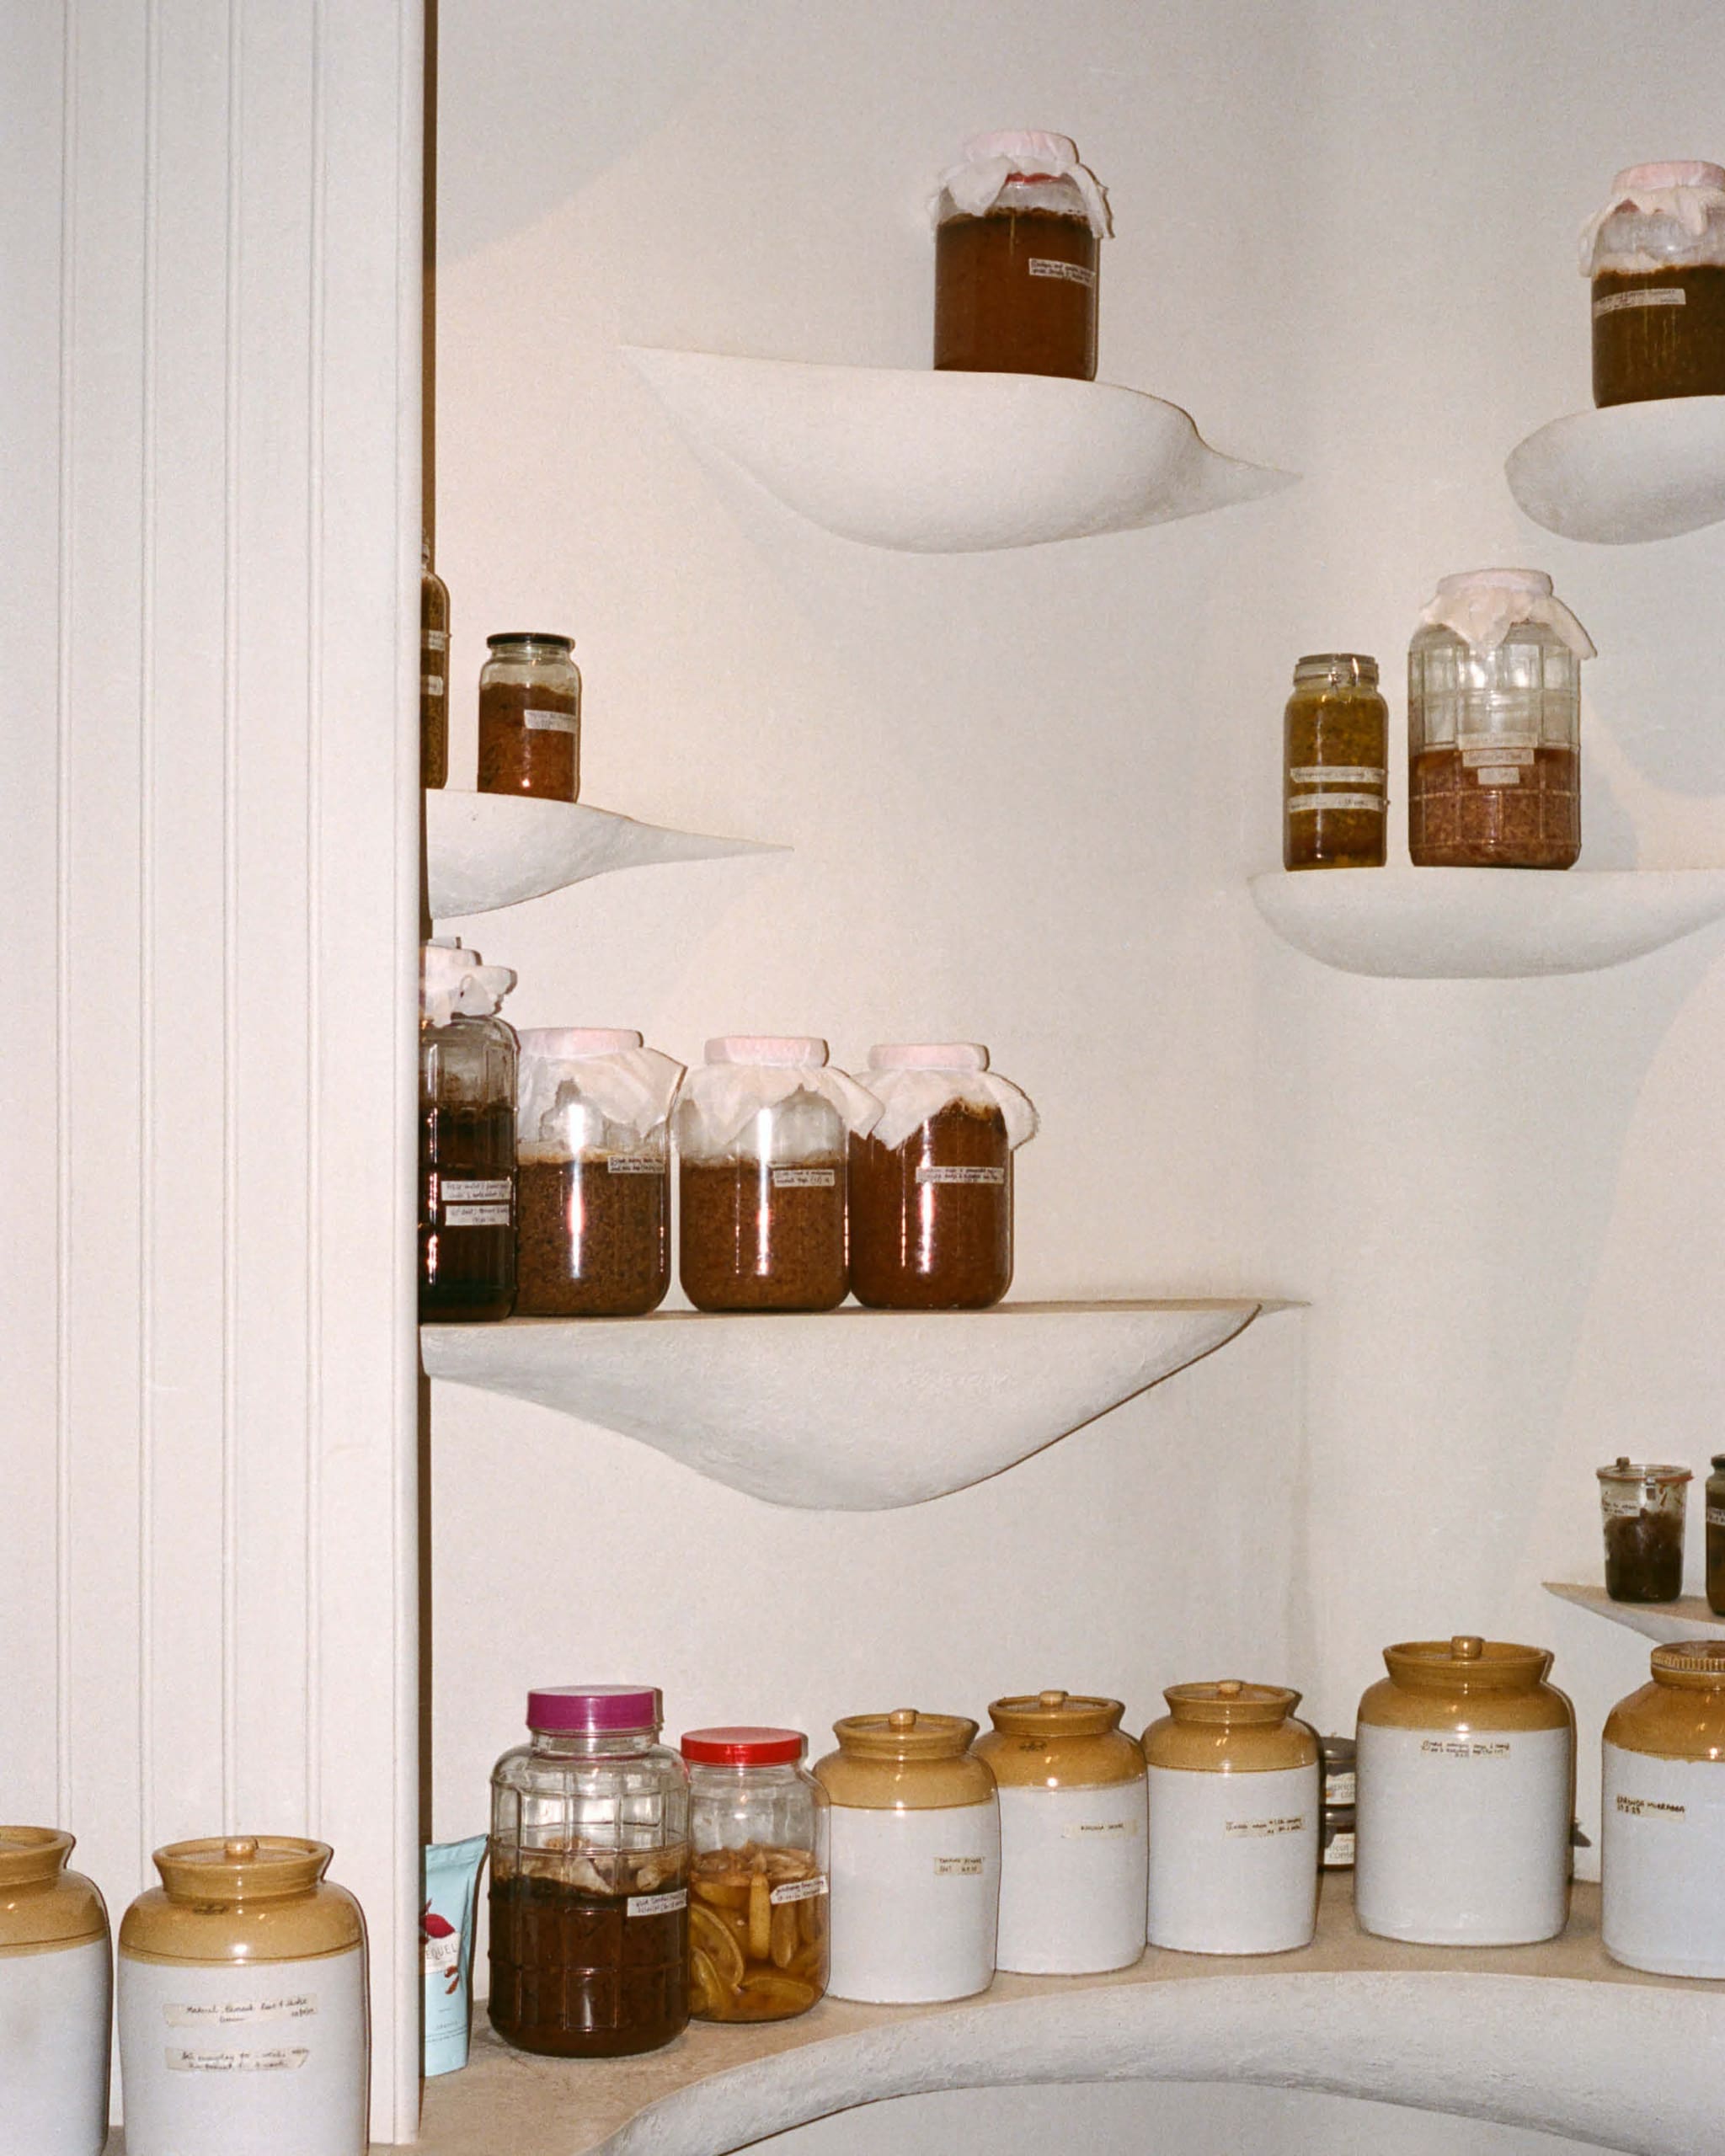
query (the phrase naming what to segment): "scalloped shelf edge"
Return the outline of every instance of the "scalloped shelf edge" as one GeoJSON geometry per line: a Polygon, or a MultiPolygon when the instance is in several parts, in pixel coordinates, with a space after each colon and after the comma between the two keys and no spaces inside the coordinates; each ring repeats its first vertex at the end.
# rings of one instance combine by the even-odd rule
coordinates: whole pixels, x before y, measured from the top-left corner
{"type": "Polygon", "coordinates": [[[1546,1592],[1561,1600],[1589,1611],[1659,1643],[1668,1644],[1693,1638],[1725,1639],[1725,1619],[1711,1611],[1702,1597],[1687,1596],[1669,1604],[1626,1604],[1611,1601],[1602,1585],[1548,1582],[1543,1583],[1546,1592]]]}
{"type": "Polygon", "coordinates": [[[1549,423],[1516,446],[1505,462],[1506,479],[1520,509],[1541,527],[1567,538],[1599,544],[1636,544],[1680,536],[1725,520],[1725,397],[1704,397],[1643,402],[1577,412],[1549,423]]]}

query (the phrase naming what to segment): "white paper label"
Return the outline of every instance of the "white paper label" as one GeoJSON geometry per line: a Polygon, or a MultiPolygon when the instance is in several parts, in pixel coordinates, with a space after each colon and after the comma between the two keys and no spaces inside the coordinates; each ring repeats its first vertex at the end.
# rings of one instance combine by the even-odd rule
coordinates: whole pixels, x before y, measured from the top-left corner
{"type": "Polygon", "coordinates": [[[311,2053],[304,2047],[203,2052],[169,2047],[163,2056],[169,2072],[227,2074],[296,2070],[304,2067],[311,2053]]]}
{"type": "Polygon", "coordinates": [[[1593,318],[1621,311],[1653,307],[1681,307],[1686,306],[1686,291],[1681,288],[1659,287],[1612,293],[1596,298],[1593,303],[1593,318]]]}
{"type": "Polygon", "coordinates": [[[1480,787],[1502,788],[1518,787],[1521,782],[1521,771],[1512,766],[1489,766],[1478,768],[1472,774],[1476,784],[1480,787]]]}
{"type": "Polygon", "coordinates": [[[1713,1527],[1725,1528],[1725,1507],[1710,1505],[1706,1509],[1706,1524],[1713,1527]]]}
{"type": "Polygon", "coordinates": [[[191,2028],[224,2026],[278,2020],[299,2020],[316,2017],[319,2009],[316,1993],[293,1992],[205,2002],[163,2002],[163,2018],[169,2026],[191,2028]]]}
{"type": "Polygon", "coordinates": [[[688,1897],[686,1888],[681,1888],[654,1894],[628,1897],[627,1913],[630,1919],[649,1917],[676,1912],[686,1907],[688,1897]]]}
{"type": "Polygon", "coordinates": [[[1602,1492],[1601,1502],[1603,1517],[1609,1518],[1634,1517],[1639,1515],[1644,1506],[1639,1487],[1627,1491],[1607,1486],[1602,1492]]]}
{"type": "Polygon", "coordinates": [[[1003,1166],[943,1166],[922,1164],[916,1168],[916,1181],[919,1186],[944,1185],[1000,1187],[1005,1185],[1006,1171],[1003,1166]]]}
{"type": "Polygon", "coordinates": [[[827,1879],[823,1874],[809,1878],[783,1883],[771,1889],[770,1900],[773,1905],[798,1903],[825,1895],[829,1890],[827,1879]]]}
{"type": "Polygon", "coordinates": [[[1537,732],[1507,729],[1495,732],[1463,729],[1459,730],[1456,745],[1462,752],[1464,760],[1500,762],[1512,760],[1511,751],[1534,750],[1540,744],[1537,732]]]}
{"type": "Polygon", "coordinates": [[[523,723],[527,730],[558,732],[573,735],[579,732],[579,718],[575,712],[529,707],[523,712],[523,723]]]}
{"type": "Polygon", "coordinates": [[[1076,283],[1089,288],[1093,288],[1097,281],[1096,272],[1088,266],[1044,258],[1030,258],[1028,264],[1028,275],[1033,278],[1049,278],[1076,283]]]}
{"type": "Polygon", "coordinates": [[[1323,1783],[1324,1803],[1327,1808],[1343,1808],[1354,1806],[1357,1799],[1357,1774],[1354,1768],[1326,1774],[1323,1783]]]}
{"type": "Polygon", "coordinates": [[[1329,785],[1357,787],[1382,787],[1386,777],[1384,767],[1330,766],[1291,767],[1288,774],[1290,783],[1301,787],[1329,785]]]}
{"type": "Polygon", "coordinates": [[[442,695],[446,686],[444,676],[438,675],[422,675],[420,687],[423,695],[435,696],[442,695]]]}
{"type": "Polygon", "coordinates": [[[441,1209],[441,1223],[446,1227],[507,1227],[512,1223],[512,1208],[506,1203],[499,1204],[444,1205],[441,1209]]]}
{"type": "Polygon", "coordinates": [[[449,632],[443,630],[428,628],[422,631],[422,648],[428,651],[442,652],[449,647],[449,632]]]}
{"type": "Polygon", "coordinates": [[[1304,1813],[1259,1818],[1227,1819],[1224,1824],[1224,1833],[1231,1838],[1262,1839],[1284,1834],[1305,1833],[1308,1822],[1304,1813]]]}
{"type": "Polygon", "coordinates": [[[657,1176],[662,1177],[668,1172],[665,1156],[648,1154],[634,1155],[615,1155],[609,1157],[608,1173],[616,1176],[657,1176]]]}
{"type": "Polygon", "coordinates": [[[446,1203],[486,1203],[509,1199],[512,1194],[511,1182],[507,1178],[491,1179],[444,1179],[440,1185],[440,1195],[446,1203]]]}
{"type": "Polygon", "coordinates": [[[934,1875],[940,1877],[957,1876],[968,1877],[981,1876],[983,1870],[983,1858],[973,1855],[937,1856],[933,1862],[934,1875]]]}
{"type": "Polygon", "coordinates": [[[1498,742],[1485,747],[1463,748],[1462,760],[1465,768],[1476,768],[1487,766],[1531,767],[1536,761],[1536,750],[1532,745],[1509,745],[1498,742]]]}
{"type": "Polygon", "coordinates": [[[1332,792],[1299,796],[1290,798],[1288,803],[1288,814],[1291,815],[1316,813],[1325,810],[1359,810],[1382,814],[1385,808],[1385,800],[1381,795],[1346,792],[1332,792]]]}
{"type": "Polygon", "coordinates": [[[836,1183],[836,1170],[830,1167],[808,1167],[776,1166],[772,1171],[772,1182],[774,1188],[832,1188],[836,1183]]]}
{"type": "Polygon", "coordinates": [[[1324,1852],[1322,1860],[1327,1868],[1338,1869],[1353,1865],[1355,1860],[1355,1833],[1352,1829],[1335,1833],[1324,1852]]]}
{"type": "Polygon", "coordinates": [[[1143,1822],[1135,1817],[1103,1820],[1072,1820],[1061,1829],[1062,1839],[1124,1838],[1135,1840],[1143,1831],[1143,1822]]]}

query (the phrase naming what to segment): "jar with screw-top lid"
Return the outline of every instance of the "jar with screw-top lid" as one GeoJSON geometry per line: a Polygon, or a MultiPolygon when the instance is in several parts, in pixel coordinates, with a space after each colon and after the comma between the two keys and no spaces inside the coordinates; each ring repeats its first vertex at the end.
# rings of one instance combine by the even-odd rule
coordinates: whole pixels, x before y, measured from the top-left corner
{"type": "Polygon", "coordinates": [[[829,1886],[826,1792],[801,1764],[807,1742],[797,1731],[744,1725],[703,1729],[685,1734],[681,1748],[690,1776],[692,1866],[690,1882],[691,2004],[696,2018],[723,2022],[777,2020],[801,2015],[815,2004],[826,1989],[829,1886]]]}
{"type": "Polygon", "coordinates": [[[1148,1770],[1149,1848],[1148,1935],[1150,1945],[1191,1952],[1234,1955],[1284,1952],[1309,1944],[1316,1928],[1322,1798],[1319,1742],[1307,1725],[1292,1718],[1300,1695],[1289,1688],[1231,1679],[1174,1685],[1163,1692],[1171,1712],[1146,1730],[1143,1741],[1148,1770]]]}
{"type": "Polygon", "coordinates": [[[492,634],[479,680],[478,790],[574,802],[579,798],[581,680],[568,637],[542,632],[492,634]]]}
{"type": "Polygon", "coordinates": [[[0,1824],[0,2156],[98,2156],[106,2140],[110,2047],[111,1972],[108,1918],[103,1898],[90,1880],[67,1868],[75,1838],[54,1828],[0,1824]]]}
{"type": "Polygon", "coordinates": [[[490,967],[457,940],[422,945],[419,1049],[419,1315],[423,1321],[466,1321],[504,1318],[511,1311],[515,1289],[515,1127],[519,1043],[514,1031],[495,1013],[517,979],[510,969],[490,967]]]}
{"type": "Polygon", "coordinates": [[[131,1903],[119,1937],[119,2029],[127,2156],[364,2156],[368,2145],[368,2020],[365,1927],[358,1901],[324,1877],[333,1853],[325,1843],[285,1836],[240,1836],[180,1842],[155,1852],[163,1883],[131,1903]]]}
{"type": "Polygon", "coordinates": [[[995,1970],[1000,1876],[1000,1816],[994,1778],[987,1764],[969,1750],[978,1725],[967,1718],[903,1710],[844,1718],[833,1726],[839,1748],[820,1760],[814,1771],[829,1796],[831,1863],[831,1933],[829,1990],[836,1997],[881,2004],[930,2003],[970,1996],[989,1987],[995,1970]]]}
{"type": "Polygon", "coordinates": [[[1695,161],[1650,163],[1629,167],[1615,175],[1607,204],[1582,229],[1580,270],[1592,286],[1593,388],[1596,405],[1603,407],[1637,401],[1725,394],[1725,167],[1695,161]]]}
{"type": "Polygon", "coordinates": [[[1052,1690],[995,1700],[988,1709],[994,1728],[977,1740],[975,1753],[988,1764],[997,1786],[1001,1826],[1001,1878],[996,1965],[1004,1971],[1086,1975],[1129,1967],[1144,1951],[1146,1829],[1144,1757],[1137,1742],[1118,1727],[1124,1708],[1119,1700],[1052,1690]]]}
{"type": "Polygon", "coordinates": [[[1725,1641],[1696,1640],[1655,1647],[1651,1655],[1652,1682],[1617,1704],[1605,1722],[1603,1744],[1602,1940],[1608,1953],[1625,1965],[1657,1974],[1706,1979],[1725,1979],[1725,1641]]]}
{"type": "Polygon", "coordinates": [[[1357,1726],[1356,1914],[1363,1929],[1381,1936],[1430,1945],[1503,1945],[1538,1943],[1561,1932],[1567,1918],[1574,1785],[1574,1718],[1568,1698],[1545,1681],[1553,1657],[1539,1648],[1460,1635],[1448,1641],[1406,1642],[1383,1651],[1389,1675],[1363,1694],[1357,1726]]]}

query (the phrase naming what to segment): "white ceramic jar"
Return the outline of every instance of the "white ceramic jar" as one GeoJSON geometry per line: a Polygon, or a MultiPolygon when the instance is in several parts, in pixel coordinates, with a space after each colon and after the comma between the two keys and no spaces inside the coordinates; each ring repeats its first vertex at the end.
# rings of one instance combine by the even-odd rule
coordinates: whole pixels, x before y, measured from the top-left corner
{"type": "Polygon", "coordinates": [[[993,1776],[986,1764],[968,1750],[978,1726],[966,1718],[905,1710],[844,1718],[834,1726],[839,1746],[814,1769],[830,1801],[830,1995],[871,2003],[927,2003],[969,1997],[988,1988],[995,1970],[1000,1879],[1000,1815],[993,1776]]]}
{"type": "Polygon", "coordinates": [[[1140,1746],[1118,1727],[1124,1708],[1119,1701],[1053,1690],[996,1700],[988,1710],[995,1727],[975,1744],[997,1784],[1001,1826],[1001,1877],[997,1967],[1031,1973],[1087,1974],[1130,1967],[1143,1953],[1146,1837],[1146,1772],[1140,1746]]]}
{"type": "Polygon", "coordinates": [[[1567,1697],[1544,1682],[1552,1656],[1538,1648],[1461,1635],[1449,1641],[1408,1642],[1384,1650],[1390,1676],[1365,1692],[1359,1710],[1355,1912],[1363,1929],[1384,1937],[1431,1945],[1501,1945],[1535,1943],[1557,1935],[1567,1919],[1573,1809],[1574,1718],[1567,1697]]]}
{"type": "Polygon", "coordinates": [[[1289,1689],[1231,1680],[1174,1685],[1164,1692],[1171,1713],[1145,1731],[1149,1820],[1148,1936],[1151,1945],[1199,1953],[1236,1955],[1282,1952],[1309,1945],[1316,1929],[1322,1801],[1319,1743],[1311,1729],[1290,1718],[1300,1695],[1289,1689]]]}
{"type": "Polygon", "coordinates": [[[97,2156],[106,2139],[110,2043],[111,1970],[108,1919],[103,1899],[91,1881],[66,1869],[74,1837],[55,1829],[0,1825],[0,2156],[97,2156]]]}
{"type": "Polygon", "coordinates": [[[1605,1724],[1603,1753],[1602,1937],[1607,1952],[1622,1964],[1653,1973],[1694,1978],[1725,1979],[1725,1642],[1702,1640],[1658,1646],[1651,1653],[1652,1682],[1618,1704],[1605,1724]]]}
{"type": "Polygon", "coordinates": [[[154,1854],[164,1886],[142,1894],[128,1909],[119,1935],[119,2030],[128,2156],[366,2156],[368,2025],[364,1922],[356,1900],[323,1878],[333,1853],[326,1844],[287,1837],[196,1840],[168,1845],[154,1854]]]}

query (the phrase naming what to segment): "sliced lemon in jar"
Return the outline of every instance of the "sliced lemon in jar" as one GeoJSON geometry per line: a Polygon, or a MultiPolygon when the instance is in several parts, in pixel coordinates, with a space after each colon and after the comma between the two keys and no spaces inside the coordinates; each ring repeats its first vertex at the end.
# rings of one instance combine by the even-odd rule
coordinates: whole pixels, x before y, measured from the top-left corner
{"type": "Polygon", "coordinates": [[[692,1902],[689,1909],[691,1946],[704,1957],[724,1990],[729,1991],[742,1983],[745,1974],[744,1956],[739,1940],[729,1925],[713,1911],[692,1902]]]}

